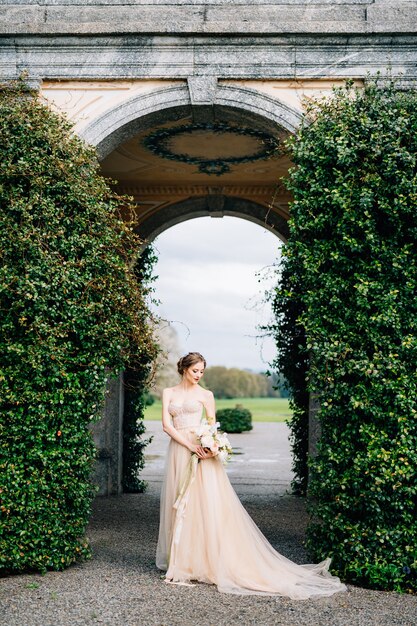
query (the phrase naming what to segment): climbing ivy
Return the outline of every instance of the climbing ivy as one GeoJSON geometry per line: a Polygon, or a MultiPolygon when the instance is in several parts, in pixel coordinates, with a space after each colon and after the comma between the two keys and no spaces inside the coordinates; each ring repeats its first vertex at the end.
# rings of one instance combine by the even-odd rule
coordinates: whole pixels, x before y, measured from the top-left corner
{"type": "Polygon", "coordinates": [[[363,89],[355,89],[349,81],[343,88],[335,89],[331,98],[309,102],[303,127],[289,143],[295,167],[290,171],[288,186],[295,197],[291,205],[290,235],[284,261],[287,283],[295,271],[298,289],[286,291],[284,319],[291,321],[291,300],[298,311],[297,323],[305,330],[306,344],[302,350],[309,358],[307,382],[309,391],[317,394],[320,403],[319,418],[322,432],[317,456],[310,461],[309,491],[311,520],[308,531],[308,548],[317,560],[331,555],[334,569],[345,580],[372,588],[417,591],[417,346],[417,94],[398,90],[394,84],[369,81],[363,89]]]}
{"type": "Polygon", "coordinates": [[[286,421],[290,431],[290,438],[292,454],[292,468],[294,475],[292,482],[293,493],[297,495],[305,495],[307,490],[308,470],[308,432],[309,410],[309,394],[307,387],[308,357],[304,327],[299,323],[299,318],[303,309],[303,305],[301,297],[302,285],[296,263],[292,263],[292,258],[286,255],[288,248],[284,247],[282,252],[283,259],[277,269],[278,287],[268,296],[271,302],[274,321],[264,329],[275,338],[277,355],[271,366],[284,377],[285,385],[289,392],[289,405],[292,412],[291,419],[286,421]]]}
{"type": "MultiPolygon", "coordinates": [[[[145,463],[144,451],[147,445],[152,441],[152,437],[145,437],[146,429],[143,422],[145,409],[149,395],[148,388],[152,377],[155,360],[155,353],[143,352],[139,360],[128,364],[124,373],[124,407],[123,430],[123,479],[122,484],[124,492],[136,493],[145,491],[147,483],[140,478],[140,472],[143,468],[145,463]]],[[[134,272],[144,298],[148,297],[153,291],[152,283],[156,278],[152,271],[158,258],[152,245],[148,245],[142,252],[136,263],[134,272]]]]}
{"type": "Polygon", "coordinates": [[[115,195],[100,174],[95,152],[72,133],[72,125],[41,103],[36,93],[30,93],[21,82],[0,89],[0,361],[0,572],[62,569],[76,560],[90,557],[91,549],[85,534],[96,489],[90,480],[96,452],[89,425],[100,417],[104,398],[105,383],[110,371],[114,376],[128,364],[139,367],[153,358],[155,347],[148,323],[149,313],[140,286],[132,269],[136,260],[139,241],[128,222],[120,217],[120,208],[128,209],[127,199],[115,195]]]}

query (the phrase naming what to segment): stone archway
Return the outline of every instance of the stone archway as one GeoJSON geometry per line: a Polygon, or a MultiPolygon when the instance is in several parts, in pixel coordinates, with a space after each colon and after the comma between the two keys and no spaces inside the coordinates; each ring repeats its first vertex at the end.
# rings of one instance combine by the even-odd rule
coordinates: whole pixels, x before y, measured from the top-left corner
{"type": "MultiPolygon", "coordinates": [[[[138,233],[148,242],[168,228],[183,221],[203,216],[218,218],[228,215],[245,219],[267,228],[285,242],[288,234],[287,224],[289,195],[278,179],[288,171],[290,163],[282,150],[278,149],[264,158],[258,148],[270,140],[279,146],[288,134],[294,132],[301,120],[300,112],[279,101],[251,89],[225,85],[205,79],[197,84],[190,78],[187,85],[174,85],[145,94],[136,95],[98,117],[79,134],[97,147],[104,175],[119,181],[116,190],[133,196],[136,204],[136,218],[138,233]],[[200,151],[215,155],[214,162],[223,165],[212,170],[191,157],[196,145],[200,151]],[[161,136],[170,149],[154,152],[149,149],[149,137],[161,136]],[[173,143],[166,143],[164,136],[174,137],[173,143]],[[231,160],[223,167],[231,154],[231,160]],[[191,154],[189,161],[184,155],[191,154]]],[[[120,381],[109,389],[103,420],[94,427],[95,439],[101,449],[95,479],[102,495],[121,492],[123,417],[123,387],[120,381]],[[103,451],[101,444],[104,440],[107,444],[103,451]]]]}
{"type": "MultiPolygon", "coordinates": [[[[82,136],[97,147],[104,174],[119,181],[118,191],[133,196],[137,204],[138,229],[142,236],[148,238],[155,229],[159,232],[169,224],[200,215],[235,215],[255,222],[274,231],[285,241],[287,236],[288,202],[290,197],[278,180],[288,171],[289,162],[283,154],[264,160],[253,157],[254,145],[248,147],[248,142],[259,143],[259,137],[248,136],[255,133],[281,142],[287,135],[295,131],[301,120],[301,113],[283,102],[249,88],[220,84],[205,77],[196,87],[195,82],[200,78],[190,78],[187,85],[173,85],[144,94],[137,94],[99,116],[82,130],[82,136]],[[198,128],[200,133],[205,132],[204,141],[208,139],[213,125],[220,125],[230,131],[227,139],[240,144],[234,146],[237,155],[247,157],[220,175],[207,175],[206,171],[196,171],[195,160],[185,164],[182,153],[190,152],[190,142],[185,135],[198,128]],[[144,145],[148,136],[156,131],[165,132],[183,128],[181,142],[170,161],[160,154],[152,155],[144,145]]],[[[228,147],[225,140],[224,146],[218,145],[220,151],[228,147]]]]}
{"type": "Polygon", "coordinates": [[[237,197],[230,197],[219,194],[212,194],[200,197],[191,198],[172,204],[165,210],[163,215],[156,213],[141,223],[141,235],[149,242],[164,231],[184,221],[201,217],[216,217],[220,218],[225,216],[238,217],[250,221],[270,230],[285,242],[288,234],[288,229],[286,220],[275,213],[270,212],[262,205],[252,201],[237,197]]]}
{"type": "Polygon", "coordinates": [[[294,132],[300,125],[302,117],[301,110],[291,106],[277,98],[247,87],[218,83],[216,78],[211,76],[188,78],[187,84],[181,83],[146,93],[138,93],[96,117],[78,133],[87,141],[96,147],[100,158],[103,159],[122,143],[143,129],[150,128],[162,121],[174,121],[191,115],[206,119],[215,117],[221,111],[228,112],[228,119],[238,119],[241,123],[256,118],[258,124],[262,127],[280,126],[290,132],[294,132]]]}

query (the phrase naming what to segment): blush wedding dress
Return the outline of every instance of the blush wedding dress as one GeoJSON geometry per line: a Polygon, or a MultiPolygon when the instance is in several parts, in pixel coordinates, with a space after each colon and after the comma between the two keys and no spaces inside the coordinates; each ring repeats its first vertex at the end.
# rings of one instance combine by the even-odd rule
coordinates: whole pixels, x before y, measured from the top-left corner
{"type": "MultiPolygon", "coordinates": [[[[165,582],[190,585],[193,580],[216,585],[220,592],[239,594],[279,595],[295,599],[305,599],[317,596],[327,596],[346,590],[346,586],[329,573],[330,558],[318,564],[298,565],[277,552],[258,528],[241,503],[230,482],[224,467],[217,457],[200,460],[185,447],[171,438],[168,448],[160,502],[160,520],[156,559],[157,568],[166,571],[165,582]]],[[[203,407],[199,401],[189,401],[180,406],[171,402],[168,407],[174,427],[193,443],[198,443],[194,429],[200,425],[203,407]]]]}

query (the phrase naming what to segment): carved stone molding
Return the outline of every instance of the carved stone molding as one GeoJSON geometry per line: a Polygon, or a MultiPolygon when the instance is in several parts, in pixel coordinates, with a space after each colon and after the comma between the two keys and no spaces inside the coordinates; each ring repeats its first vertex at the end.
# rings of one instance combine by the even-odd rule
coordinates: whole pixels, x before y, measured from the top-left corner
{"type": "Polygon", "coordinates": [[[174,186],[176,185],[149,185],[145,186],[137,185],[127,185],[119,184],[116,189],[121,193],[134,196],[138,198],[148,196],[188,196],[218,195],[239,196],[243,197],[250,196],[255,196],[265,198],[271,198],[277,186],[245,185],[227,185],[216,187],[204,185],[174,186]]]}
{"type": "Polygon", "coordinates": [[[148,241],[152,241],[155,237],[165,230],[175,225],[190,219],[207,216],[214,217],[232,216],[242,218],[257,224],[271,231],[285,242],[288,235],[288,229],[287,220],[274,210],[252,199],[225,196],[221,199],[217,197],[213,204],[210,196],[186,198],[177,202],[140,215],[138,222],[138,234],[148,241]]]}
{"type": "Polygon", "coordinates": [[[212,216],[223,216],[223,211],[225,204],[226,197],[220,194],[211,194],[206,197],[207,207],[210,212],[212,216]]]}
{"type": "Polygon", "coordinates": [[[137,215],[140,222],[168,207],[191,200],[200,202],[202,198],[206,198],[205,203],[205,208],[213,217],[213,212],[222,212],[225,204],[235,201],[242,200],[255,203],[265,208],[265,215],[269,212],[285,220],[289,219],[289,210],[288,205],[291,199],[287,191],[276,186],[244,186],[234,185],[219,187],[212,187],[203,185],[175,186],[159,185],[151,186],[137,186],[120,184],[115,187],[118,193],[132,196],[137,204],[137,215]]]}
{"type": "Polygon", "coordinates": [[[192,105],[213,105],[215,99],[218,77],[207,75],[209,76],[196,76],[188,77],[187,81],[190,95],[190,101],[192,105]]]}
{"type": "MultiPolygon", "coordinates": [[[[223,36],[209,38],[200,36],[151,35],[144,37],[133,34],[122,37],[116,35],[98,36],[92,31],[83,35],[39,36],[29,33],[29,23],[18,38],[11,36],[0,36],[0,75],[2,79],[16,78],[25,69],[32,80],[94,80],[117,80],[137,78],[158,79],[184,79],[207,76],[212,80],[214,71],[219,79],[299,79],[363,77],[378,70],[384,73],[389,65],[393,76],[402,76],[404,81],[416,79],[417,45],[414,31],[384,35],[382,31],[373,33],[366,29],[361,34],[311,35],[301,31],[296,35],[288,31],[278,35],[255,34],[231,38],[223,36]]],[[[210,100],[209,82],[202,92],[210,100]]],[[[396,21],[392,19],[390,24],[395,25],[396,21]]],[[[187,88],[189,101],[191,95],[187,88]]],[[[8,23],[4,17],[2,23],[8,23]]]]}
{"type": "MultiPolygon", "coordinates": [[[[191,106],[189,91],[187,87],[178,85],[156,90],[151,93],[144,94],[140,93],[98,116],[83,128],[80,134],[86,141],[96,146],[102,159],[123,142],[143,130],[157,125],[158,121],[168,121],[185,118],[200,108],[191,106]]],[[[277,124],[287,131],[294,132],[301,122],[302,112],[279,99],[249,88],[223,84],[217,87],[214,110],[221,117],[226,109],[231,117],[237,116],[240,124],[251,123],[256,119],[258,127],[262,129],[277,124]]]]}

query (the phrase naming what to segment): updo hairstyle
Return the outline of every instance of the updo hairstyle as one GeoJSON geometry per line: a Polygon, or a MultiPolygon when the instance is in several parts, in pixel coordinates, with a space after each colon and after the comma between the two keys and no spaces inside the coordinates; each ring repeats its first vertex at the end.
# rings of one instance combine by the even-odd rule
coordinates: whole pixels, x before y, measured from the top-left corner
{"type": "Polygon", "coordinates": [[[197,363],[202,362],[204,363],[204,367],[206,367],[206,361],[204,357],[200,353],[196,352],[189,352],[188,354],[180,358],[177,364],[177,369],[180,376],[182,376],[186,370],[197,363]]]}

